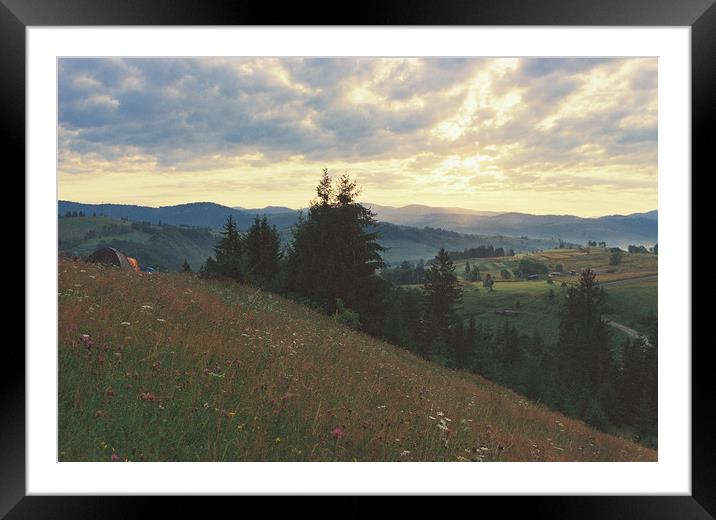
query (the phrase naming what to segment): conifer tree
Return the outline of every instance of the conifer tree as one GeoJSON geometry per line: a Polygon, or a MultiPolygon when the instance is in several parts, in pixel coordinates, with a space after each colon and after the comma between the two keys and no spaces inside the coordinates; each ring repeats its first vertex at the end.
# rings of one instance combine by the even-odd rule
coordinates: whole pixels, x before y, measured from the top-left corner
{"type": "Polygon", "coordinates": [[[241,266],[244,249],[243,241],[232,215],[229,215],[224,226],[224,230],[218,244],[214,248],[215,252],[216,268],[219,274],[240,280],[243,274],[241,266]]]}
{"type": "Polygon", "coordinates": [[[599,396],[603,386],[611,383],[612,360],[610,351],[607,324],[602,318],[605,308],[606,294],[596,280],[596,273],[586,268],[581,274],[577,285],[568,289],[561,313],[558,347],[558,372],[559,382],[563,387],[567,397],[565,404],[569,411],[587,419],[597,420],[602,411],[599,396]]]}
{"type": "Polygon", "coordinates": [[[260,220],[257,215],[252,226],[248,231],[244,240],[247,259],[247,268],[252,275],[258,277],[261,281],[266,282],[273,280],[278,273],[279,269],[279,264],[282,255],[280,245],[280,240],[278,232],[274,226],[270,226],[265,215],[260,220]]]}
{"type": "Polygon", "coordinates": [[[356,201],[359,191],[356,183],[346,173],[334,183],[328,174],[328,170],[324,168],[322,177],[316,189],[317,198],[313,200],[306,216],[300,219],[294,229],[288,257],[289,289],[323,306],[328,313],[333,314],[336,309],[336,300],[341,299],[346,307],[358,311],[361,322],[368,331],[382,319],[381,311],[385,293],[388,287],[387,282],[377,275],[377,270],[385,266],[380,254],[383,249],[378,243],[377,223],[374,213],[356,201]]]}
{"type": "Polygon", "coordinates": [[[462,290],[455,274],[455,267],[446,250],[441,248],[432,262],[429,269],[426,273],[427,280],[423,286],[423,297],[426,310],[426,318],[430,325],[427,331],[430,336],[430,341],[436,345],[437,350],[448,342],[449,338],[448,329],[456,320],[455,308],[462,300],[462,290]]]}

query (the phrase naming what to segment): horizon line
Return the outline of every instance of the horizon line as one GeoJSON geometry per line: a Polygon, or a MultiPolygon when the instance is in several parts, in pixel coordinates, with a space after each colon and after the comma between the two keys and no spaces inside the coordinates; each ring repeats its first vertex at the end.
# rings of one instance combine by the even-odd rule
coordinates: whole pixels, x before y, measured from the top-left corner
{"type": "MultiPolygon", "coordinates": [[[[493,216],[509,214],[516,214],[538,216],[549,216],[587,218],[597,218],[627,216],[638,214],[644,214],[654,212],[658,212],[658,207],[651,210],[641,211],[637,211],[629,213],[615,213],[599,215],[583,216],[570,213],[526,213],[522,211],[508,210],[479,210],[453,206],[432,206],[427,204],[417,203],[413,203],[401,206],[395,206],[366,202],[359,202],[360,204],[372,206],[382,206],[388,208],[399,210],[412,206],[422,206],[427,208],[440,209],[463,210],[468,214],[477,212],[484,213],[493,213],[493,216]]],[[[246,208],[239,206],[230,206],[212,201],[198,201],[160,206],[145,205],[134,203],[106,202],[95,203],[89,202],[81,202],[63,199],[57,199],[58,204],[62,202],[95,206],[109,205],[122,206],[134,206],[155,209],[167,208],[185,205],[200,204],[213,204],[235,210],[249,212],[255,210],[260,210],[268,208],[286,208],[292,211],[305,211],[309,206],[302,208],[293,208],[279,204],[266,206],[259,208],[246,208]]]]}

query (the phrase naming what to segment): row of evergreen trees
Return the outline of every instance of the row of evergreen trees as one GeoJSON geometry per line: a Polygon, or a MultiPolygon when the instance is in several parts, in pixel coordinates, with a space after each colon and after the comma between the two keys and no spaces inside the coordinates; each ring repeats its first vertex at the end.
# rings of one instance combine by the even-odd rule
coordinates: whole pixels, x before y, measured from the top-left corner
{"type": "Polygon", "coordinates": [[[240,233],[233,218],[229,215],[220,239],[215,247],[215,255],[207,259],[201,270],[204,275],[229,277],[238,281],[249,282],[271,287],[279,273],[282,256],[279,233],[274,226],[270,226],[266,217],[261,218],[257,217],[248,231],[244,234],[240,233]]]}
{"type": "MultiPolygon", "coordinates": [[[[616,426],[631,426],[645,443],[656,443],[656,339],[628,342],[619,356],[610,350],[608,327],[603,318],[606,296],[592,271],[584,270],[577,285],[569,288],[563,303],[557,344],[547,346],[537,332],[527,335],[506,324],[494,330],[461,313],[462,290],[450,254],[441,248],[435,258],[414,268],[405,262],[390,276],[380,276],[383,249],[377,242],[379,226],[374,214],[356,201],[360,190],[347,174],[333,182],[325,169],[312,202],[293,230],[292,240],[282,255],[279,233],[266,220],[257,218],[247,233],[241,234],[230,216],[212,258],[202,267],[203,274],[224,276],[264,287],[305,302],[357,328],[447,366],[474,371],[605,430],[616,426]],[[421,289],[399,287],[408,278],[421,289]]],[[[474,267],[464,273],[466,279],[481,280],[479,272],[474,267]]],[[[531,272],[532,265],[520,265],[520,271],[531,272]]],[[[482,283],[491,286],[492,278],[482,283]]]]}

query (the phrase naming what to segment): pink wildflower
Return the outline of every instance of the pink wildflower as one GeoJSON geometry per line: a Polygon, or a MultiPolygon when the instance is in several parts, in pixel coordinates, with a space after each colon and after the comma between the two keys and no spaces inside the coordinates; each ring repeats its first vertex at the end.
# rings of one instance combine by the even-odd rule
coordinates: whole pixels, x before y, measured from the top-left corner
{"type": "Polygon", "coordinates": [[[340,426],[335,426],[331,431],[331,436],[335,439],[339,439],[343,437],[345,433],[344,429],[340,426]]]}

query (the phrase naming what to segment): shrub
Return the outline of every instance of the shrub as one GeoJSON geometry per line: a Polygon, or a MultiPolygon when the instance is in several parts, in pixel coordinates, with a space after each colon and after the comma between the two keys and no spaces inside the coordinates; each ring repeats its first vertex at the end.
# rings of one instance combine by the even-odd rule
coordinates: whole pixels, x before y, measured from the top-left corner
{"type": "Polygon", "coordinates": [[[340,299],[336,299],[336,310],[334,317],[336,320],[353,329],[360,330],[361,326],[360,319],[360,315],[355,310],[345,307],[343,300],[339,298],[340,299]]]}

